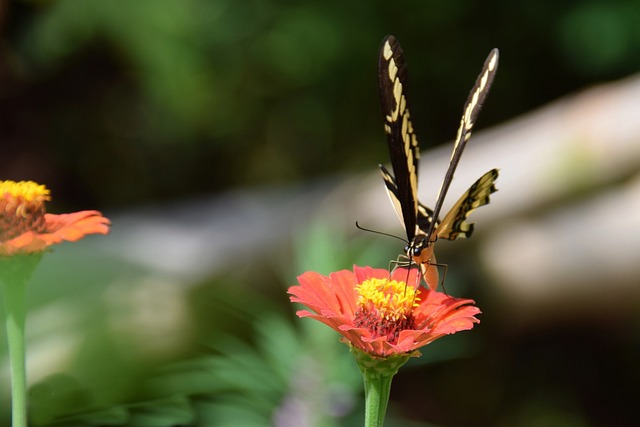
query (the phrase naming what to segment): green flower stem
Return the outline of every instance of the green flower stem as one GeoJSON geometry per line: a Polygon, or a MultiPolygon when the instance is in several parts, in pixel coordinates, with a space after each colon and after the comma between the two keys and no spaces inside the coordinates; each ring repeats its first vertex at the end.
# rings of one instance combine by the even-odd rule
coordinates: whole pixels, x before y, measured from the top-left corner
{"type": "Polygon", "coordinates": [[[399,368],[405,364],[411,357],[417,357],[420,353],[416,351],[409,353],[391,355],[385,358],[379,357],[362,351],[355,347],[351,346],[351,351],[364,378],[365,394],[365,427],[382,427],[383,425],[388,404],[393,376],[398,372],[399,368]]]}
{"type": "Polygon", "coordinates": [[[27,392],[25,353],[25,322],[26,314],[24,297],[25,295],[25,281],[21,280],[17,280],[12,283],[2,283],[6,325],[9,351],[11,374],[12,420],[12,427],[27,427],[27,408],[26,404],[27,392]]]}
{"type": "Polygon", "coordinates": [[[382,427],[383,425],[389,398],[393,376],[370,375],[364,374],[365,398],[365,427],[382,427]]]}

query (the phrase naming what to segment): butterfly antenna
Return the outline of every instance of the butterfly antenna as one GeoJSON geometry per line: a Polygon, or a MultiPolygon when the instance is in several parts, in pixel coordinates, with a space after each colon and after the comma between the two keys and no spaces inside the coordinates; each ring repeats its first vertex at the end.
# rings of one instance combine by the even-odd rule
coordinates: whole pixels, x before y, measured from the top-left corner
{"type": "Polygon", "coordinates": [[[366,228],[359,225],[358,221],[356,221],[355,224],[358,229],[364,231],[369,232],[380,235],[394,238],[399,240],[405,243],[406,244],[410,244],[407,240],[395,235],[366,228]]]}

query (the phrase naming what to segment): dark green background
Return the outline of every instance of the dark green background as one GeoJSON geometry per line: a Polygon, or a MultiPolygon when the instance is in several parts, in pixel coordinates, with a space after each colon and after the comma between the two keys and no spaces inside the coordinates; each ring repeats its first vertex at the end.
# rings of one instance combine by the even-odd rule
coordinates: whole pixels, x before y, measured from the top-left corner
{"type": "Polygon", "coordinates": [[[640,30],[636,24],[640,8],[638,1],[492,2],[386,1],[169,1],[11,1],[3,3],[0,109],[1,169],[5,178],[45,181],[56,194],[56,203],[79,203],[108,208],[256,184],[295,182],[342,171],[368,170],[385,157],[376,84],[376,54],[383,35],[394,34],[403,43],[410,68],[410,102],[423,149],[453,139],[464,99],[486,55],[493,46],[501,50],[500,74],[479,126],[494,125],[590,84],[626,76],[640,68],[640,30]]]}

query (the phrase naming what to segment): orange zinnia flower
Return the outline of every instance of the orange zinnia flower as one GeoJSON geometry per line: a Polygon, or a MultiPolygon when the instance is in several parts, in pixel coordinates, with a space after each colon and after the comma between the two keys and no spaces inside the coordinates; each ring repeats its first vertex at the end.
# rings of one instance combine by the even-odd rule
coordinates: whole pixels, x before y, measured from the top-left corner
{"type": "Polygon", "coordinates": [[[0,181],[0,256],[9,256],[41,252],[49,246],[64,241],[76,241],[88,234],[108,234],[110,221],[102,216],[100,212],[91,210],[59,215],[46,213],[44,203],[50,199],[50,191],[44,186],[31,181],[0,181]]]}
{"type": "Polygon", "coordinates": [[[297,316],[314,318],[333,328],[343,336],[342,340],[366,353],[379,357],[387,357],[411,352],[445,335],[472,328],[479,321],[475,316],[480,313],[473,300],[453,298],[445,294],[420,287],[416,269],[409,270],[398,267],[390,274],[387,270],[354,266],[354,271],[344,270],[325,276],[315,272],[307,272],[297,278],[300,285],[289,288],[291,302],[300,302],[312,311],[302,310],[297,312],[297,316]]]}

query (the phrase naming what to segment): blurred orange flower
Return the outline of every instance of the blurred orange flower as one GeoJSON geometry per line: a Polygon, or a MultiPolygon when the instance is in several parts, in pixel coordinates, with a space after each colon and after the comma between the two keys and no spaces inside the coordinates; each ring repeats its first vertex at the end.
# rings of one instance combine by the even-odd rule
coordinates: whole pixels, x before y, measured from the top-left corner
{"type": "Polygon", "coordinates": [[[417,269],[396,268],[391,274],[386,270],[355,266],[353,271],[344,270],[325,276],[315,272],[307,272],[298,277],[299,286],[289,287],[290,301],[301,303],[309,309],[296,312],[299,317],[311,317],[324,323],[340,333],[343,341],[371,355],[382,357],[412,352],[443,336],[471,328],[480,321],[475,317],[480,311],[471,299],[459,299],[419,286],[417,269]]]}
{"type": "Polygon", "coordinates": [[[110,221],[102,216],[100,212],[91,210],[59,215],[46,213],[44,203],[50,200],[50,191],[44,186],[31,181],[0,181],[0,256],[9,256],[41,252],[49,246],[64,241],[76,241],[89,234],[108,234],[110,221]]]}

